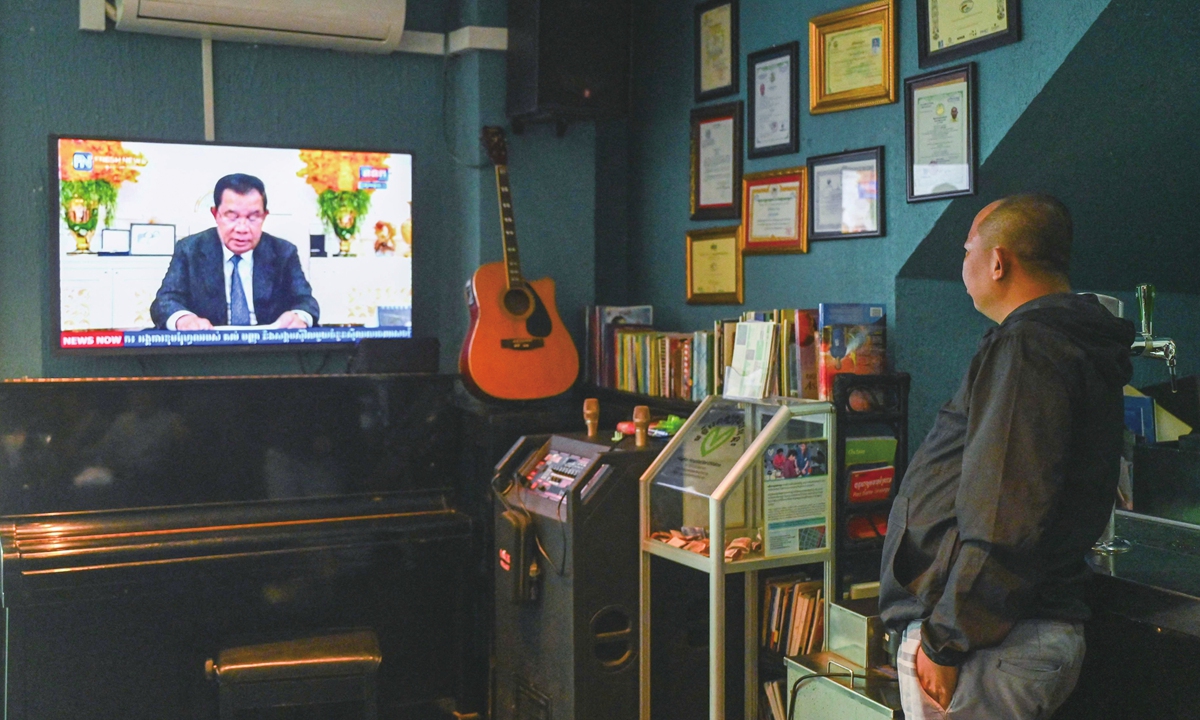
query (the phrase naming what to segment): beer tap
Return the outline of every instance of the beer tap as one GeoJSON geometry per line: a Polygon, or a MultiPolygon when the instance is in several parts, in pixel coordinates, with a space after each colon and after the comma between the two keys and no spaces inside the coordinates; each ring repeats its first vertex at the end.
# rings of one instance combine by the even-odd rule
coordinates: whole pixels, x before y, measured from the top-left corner
{"type": "Polygon", "coordinates": [[[1131,355],[1166,361],[1172,392],[1177,392],[1176,378],[1176,344],[1171,338],[1153,337],[1153,320],[1155,289],[1151,284],[1137,285],[1136,291],[1140,328],[1139,335],[1131,346],[1131,355]]]}

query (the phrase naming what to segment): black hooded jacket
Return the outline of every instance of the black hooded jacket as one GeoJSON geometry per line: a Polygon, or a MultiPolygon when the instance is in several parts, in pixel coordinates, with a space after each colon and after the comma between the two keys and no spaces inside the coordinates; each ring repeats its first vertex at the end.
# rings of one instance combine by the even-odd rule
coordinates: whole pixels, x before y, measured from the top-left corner
{"type": "Polygon", "coordinates": [[[1021,305],[985,334],[957,393],[943,408],[909,467],[891,511],[881,570],[881,616],[892,629],[923,618],[923,648],[935,664],[959,665],[973,649],[1000,644],[1016,621],[1032,618],[1083,621],[1090,615],[1082,596],[1088,573],[1085,556],[1105,527],[1115,499],[1123,428],[1123,387],[1131,378],[1130,348],[1135,332],[1131,322],[1113,317],[1092,295],[1052,294],[1021,305]]]}

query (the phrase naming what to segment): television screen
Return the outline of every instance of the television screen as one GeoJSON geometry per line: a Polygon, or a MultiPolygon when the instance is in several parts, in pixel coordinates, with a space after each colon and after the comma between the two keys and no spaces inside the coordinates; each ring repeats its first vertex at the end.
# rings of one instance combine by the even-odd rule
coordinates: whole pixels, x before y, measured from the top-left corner
{"type": "Polygon", "coordinates": [[[412,336],[412,156],[406,153],[151,142],[53,136],[50,156],[57,189],[52,195],[59,351],[186,349],[212,347],[300,347],[412,336]]]}

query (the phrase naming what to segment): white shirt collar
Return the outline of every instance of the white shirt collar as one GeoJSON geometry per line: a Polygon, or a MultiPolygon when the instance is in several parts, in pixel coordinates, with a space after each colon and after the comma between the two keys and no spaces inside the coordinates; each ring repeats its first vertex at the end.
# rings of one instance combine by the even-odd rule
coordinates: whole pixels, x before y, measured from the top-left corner
{"type": "MultiPolygon", "coordinates": [[[[223,243],[221,245],[225,263],[229,265],[231,258],[236,254],[231,251],[223,243]]],[[[253,263],[253,250],[241,255],[245,267],[252,267],[253,263]]]]}

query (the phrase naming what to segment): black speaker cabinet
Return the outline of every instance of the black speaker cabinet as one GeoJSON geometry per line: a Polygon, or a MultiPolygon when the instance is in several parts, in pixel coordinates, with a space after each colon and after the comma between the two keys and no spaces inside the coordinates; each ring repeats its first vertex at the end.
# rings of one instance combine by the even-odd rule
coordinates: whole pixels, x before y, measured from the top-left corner
{"type": "Polygon", "coordinates": [[[633,720],[639,709],[639,562],[638,479],[662,447],[636,450],[630,437],[617,446],[559,435],[523,437],[500,464],[498,472],[503,482],[511,477],[510,457],[521,461],[521,480],[513,483],[496,504],[494,720],[633,720]]]}
{"type": "Polygon", "coordinates": [[[629,99],[631,0],[508,0],[507,113],[517,131],[523,122],[557,121],[563,129],[567,120],[601,117],[620,117],[626,113],[629,99]]]}

